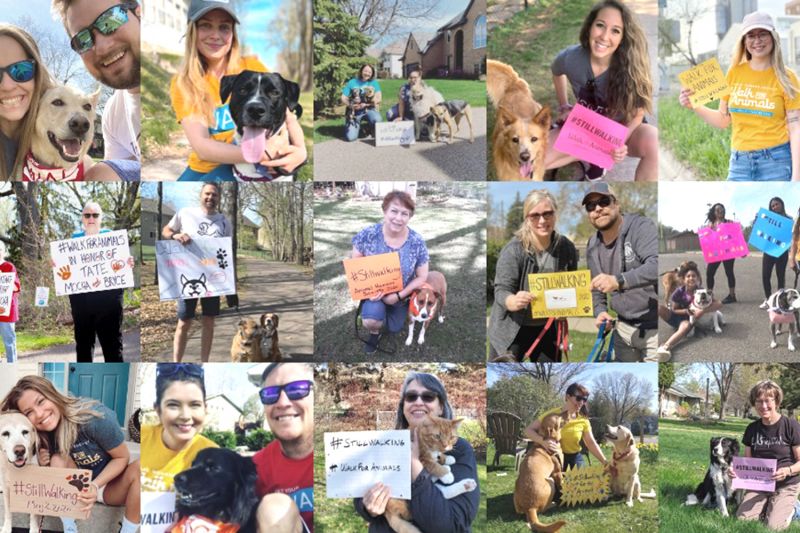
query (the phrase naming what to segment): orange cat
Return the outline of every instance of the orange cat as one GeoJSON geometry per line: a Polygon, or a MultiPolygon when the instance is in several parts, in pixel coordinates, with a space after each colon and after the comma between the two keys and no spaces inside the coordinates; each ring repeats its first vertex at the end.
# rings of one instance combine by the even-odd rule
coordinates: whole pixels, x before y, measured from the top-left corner
{"type": "MultiPolygon", "coordinates": [[[[477,489],[477,484],[475,480],[466,478],[453,485],[454,478],[449,465],[454,464],[455,460],[452,456],[446,455],[446,451],[452,450],[457,438],[456,429],[463,419],[449,420],[431,415],[422,423],[417,432],[420,460],[434,481],[438,480],[447,485],[434,484],[446,498],[450,499],[462,494],[477,489]]],[[[385,509],[385,517],[390,526],[396,533],[421,533],[419,529],[411,523],[412,517],[408,501],[391,498],[385,509]]]]}

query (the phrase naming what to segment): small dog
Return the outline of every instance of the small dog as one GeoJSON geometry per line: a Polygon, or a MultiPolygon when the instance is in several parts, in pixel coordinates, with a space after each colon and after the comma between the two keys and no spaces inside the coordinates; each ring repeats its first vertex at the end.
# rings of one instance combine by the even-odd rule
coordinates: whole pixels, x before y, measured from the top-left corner
{"type": "Polygon", "coordinates": [[[367,106],[367,109],[374,109],[379,110],[379,105],[375,101],[375,91],[374,87],[370,86],[365,86],[363,90],[363,94],[364,102],[367,106]]]}
{"type": "Polygon", "coordinates": [[[664,292],[664,302],[668,307],[672,305],[671,298],[672,294],[680,287],[680,281],[678,274],[679,269],[675,267],[675,269],[665,272],[661,276],[661,281],[664,292]]]}
{"type": "Polygon", "coordinates": [[[274,313],[263,313],[260,318],[261,328],[260,351],[263,361],[274,362],[280,362],[283,358],[279,346],[278,330],[279,316],[274,313]]]}
{"type": "MultiPolygon", "coordinates": [[[[0,414],[0,449],[2,449],[3,457],[0,461],[0,479],[3,489],[4,521],[0,533],[12,533],[12,514],[10,508],[10,495],[11,491],[7,473],[12,468],[21,468],[29,464],[39,465],[36,454],[37,432],[27,417],[16,411],[8,411],[0,414]]],[[[30,533],[40,533],[39,516],[30,515],[29,528],[30,533]]]]}
{"type": "Polygon", "coordinates": [[[496,174],[499,180],[526,180],[543,181],[545,169],[544,163],[551,121],[550,110],[534,100],[527,82],[518,76],[515,70],[510,66],[495,60],[487,60],[487,93],[497,112],[492,138],[492,151],[496,174]]]}
{"type": "Polygon", "coordinates": [[[262,329],[255,320],[248,318],[243,318],[238,323],[238,329],[233,339],[231,349],[231,362],[259,362],[263,360],[261,349],[262,335],[262,329]]]}
{"type": "Polygon", "coordinates": [[[302,115],[302,107],[299,103],[300,88],[298,84],[284,79],[280,74],[257,72],[246,70],[237,75],[223,76],[220,85],[220,95],[223,103],[230,97],[229,107],[232,119],[236,125],[237,141],[248,164],[236,164],[233,171],[236,178],[243,181],[271,181],[282,177],[284,181],[291,181],[294,173],[288,173],[277,167],[268,167],[258,164],[266,156],[271,160],[278,159],[286,154],[290,142],[289,135],[285,124],[287,109],[295,114],[299,120],[302,115]]]}
{"type": "Polygon", "coordinates": [[[713,300],[713,295],[712,291],[705,289],[696,289],[694,295],[692,303],[690,305],[690,313],[689,321],[692,326],[699,325],[706,327],[711,323],[716,334],[722,333],[721,325],[725,325],[724,316],[721,311],[716,311],[710,314],[704,314],[699,321],[692,315],[695,312],[706,309],[710,306],[713,300]],[[705,317],[709,317],[707,320],[705,317]]]}
{"type": "Polygon", "coordinates": [[[468,123],[470,131],[470,143],[474,143],[474,138],[472,122],[472,113],[470,105],[465,100],[450,100],[431,107],[430,112],[434,119],[434,129],[433,138],[434,142],[438,142],[441,134],[441,129],[442,123],[447,125],[449,133],[449,138],[448,143],[452,143],[454,132],[460,130],[460,121],[462,117],[466,119],[468,123]]]}
{"type": "Polygon", "coordinates": [[[770,348],[777,348],[777,336],[780,332],[781,325],[785,323],[789,323],[788,347],[789,351],[795,351],[795,347],[793,337],[800,332],[800,292],[794,289],[781,289],[771,295],[767,300],[770,324],[771,338],[770,348]]]}
{"type": "Polygon", "coordinates": [[[361,99],[361,90],[357,88],[353,88],[350,92],[348,99],[348,104],[345,111],[345,118],[346,124],[351,125],[355,125],[355,105],[360,104],[362,100],[361,99]]]}
{"type": "Polygon", "coordinates": [[[38,108],[30,152],[26,157],[22,172],[22,181],[84,181],[84,171],[92,165],[92,160],[87,154],[93,140],[94,132],[95,108],[100,94],[100,88],[89,96],[69,86],[59,85],[49,89],[43,94],[38,108]]]}
{"type": "Polygon", "coordinates": [[[414,116],[415,139],[419,140],[423,130],[428,126],[433,126],[433,118],[430,114],[430,108],[444,102],[443,96],[432,87],[429,86],[422,81],[418,81],[411,88],[409,101],[411,110],[414,116]]]}
{"type": "Polygon", "coordinates": [[[732,488],[732,478],[728,475],[734,458],[739,452],[739,443],[737,439],[726,437],[712,437],[710,441],[710,460],[708,469],[703,480],[697,487],[694,492],[688,495],[684,505],[691,506],[700,503],[707,507],[716,506],[717,510],[725,517],[729,516],[727,505],[728,500],[735,494],[732,488]]]}
{"type": "Polygon", "coordinates": [[[614,449],[612,459],[610,463],[611,479],[610,485],[613,494],[625,498],[625,506],[633,507],[633,498],[642,503],[642,498],[656,498],[654,490],[646,494],[641,493],[641,484],[638,473],[640,464],[639,453],[632,434],[630,430],[623,426],[614,426],[606,425],[606,439],[612,443],[614,449]]]}
{"type": "Polygon", "coordinates": [[[421,322],[422,326],[417,341],[420,345],[424,344],[426,331],[428,326],[436,316],[441,324],[445,318],[443,313],[446,301],[447,284],[444,275],[437,271],[429,271],[426,283],[412,293],[409,303],[408,315],[409,319],[409,329],[408,336],[405,342],[406,346],[410,346],[413,342],[414,327],[416,322],[421,322]]]}

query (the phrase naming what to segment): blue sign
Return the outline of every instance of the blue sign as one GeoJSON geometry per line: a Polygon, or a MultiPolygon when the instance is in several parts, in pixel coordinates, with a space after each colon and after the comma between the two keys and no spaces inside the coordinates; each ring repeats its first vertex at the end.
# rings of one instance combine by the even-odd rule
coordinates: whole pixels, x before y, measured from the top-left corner
{"type": "Polygon", "coordinates": [[[763,208],[758,211],[748,244],[765,253],[773,257],[779,257],[790,250],[793,223],[792,219],[763,208]]]}

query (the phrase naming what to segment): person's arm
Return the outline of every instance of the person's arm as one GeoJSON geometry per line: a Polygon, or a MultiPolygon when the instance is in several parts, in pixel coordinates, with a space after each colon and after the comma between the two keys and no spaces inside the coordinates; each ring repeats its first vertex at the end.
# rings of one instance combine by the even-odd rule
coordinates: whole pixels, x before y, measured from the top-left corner
{"type": "Polygon", "coordinates": [[[590,425],[589,429],[584,431],[582,437],[583,442],[586,446],[587,450],[595,457],[605,466],[609,463],[599,446],[594,437],[590,425]]]}
{"type": "Polygon", "coordinates": [[[394,120],[404,120],[405,112],[405,101],[403,95],[404,91],[402,85],[398,95],[398,117],[394,120]]]}
{"type": "Polygon", "coordinates": [[[124,442],[123,443],[107,451],[112,458],[105,467],[91,483],[86,491],[79,493],[78,498],[84,505],[80,510],[87,511],[91,510],[96,501],[98,490],[103,487],[123,473],[127,466],[129,461],[130,453],[124,442]]]}
{"type": "Polygon", "coordinates": [[[791,181],[800,181],[800,109],[793,109],[786,112],[789,135],[792,167],[791,181]]]}
{"type": "Polygon", "coordinates": [[[162,237],[166,240],[176,240],[182,244],[187,244],[191,241],[191,237],[187,234],[179,231],[180,225],[177,212],[174,217],[170,221],[162,230],[162,237]],[[179,228],[174,230],[173,227],[179,228]]]}
{"type": "Polygon", "coordinates": [[[693,111],[697,115],[706,123],[713,127],[721,129],[725,129],[729,127],[731,123],[731,116],[728,110],[728,105],[726,100],[720,100],[719,106],[716,111],[705,106],[692,107],[689,96],[694,93],[689,89],[682,88],[679,97],[679,101],[682,106],[693,111]]]}
{"type": "Polygon", "coordinates": [[[495,279],[495,300],[509,312],[515,312],[526,308],[532,302],[532,296],[529,291],[519,291],[520,279],[524,258],[518,255],[517,242],[513,241],[504,246],[497,261],[495,279]]]}
{"type": "Polygon", "coordinates": [[[195,118],[188,117],[181,121],[184,132],[192,148],[201,160],[223,164],[240,164],[246,162],[242,154],[240,147],[232,144],[216,140],[209,134],[207,125],[195,118]]]}
{"type": "Polygon", "coordinates": [[[568,94],[568,87],[569,85],[567,76],[564,74],[559,75],[554,75],[552,78],[558,104],[558,115],[557,113],[558,120],[565,120],[572,107],[569,103],[568,94]]]}
{"type": "Polygon", "coordinates": [[[627,290],[654,284],[658,279],[658,231],[654,222],[649,218],[643,216],[639,225],[631,236],[631,241],[635,253],[641,264],[634,268],[621,273],[624,280],[623,290],[627,290]]]}
{"type": "Polygon", "coordinates": [[[427,280],[429,268],[429,263],[426,263],[417,267],[415,271],[415,277],[400,291],[387,295],[381,299],[388,305],[393,305],[406,298],[414,292],[418,288],[422,286],[427,280]]]}

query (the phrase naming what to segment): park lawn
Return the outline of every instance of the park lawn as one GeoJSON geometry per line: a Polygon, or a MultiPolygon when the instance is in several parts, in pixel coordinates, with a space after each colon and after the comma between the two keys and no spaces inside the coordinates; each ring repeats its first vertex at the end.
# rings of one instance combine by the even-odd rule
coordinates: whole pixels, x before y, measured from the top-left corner
{"type": "Polygon", "coordinates": [[[23,354],[27,352],[42,350],[53,346],[74,343],[74,336],[70,327],[63,330],[63,332],[55,333],[20,331],[16,331],[17,347],[18,354],[23,354]]]}
{"type": "MultiPolygon", "coordinates": [[[[459,99],[465,100],[473,107],[486,107],[486,90],[485,82],[476,80],[431,79],[426,81],[443,95],[446,100],[459,99]]],[[[344,106],[340,106],[339,114],[334,116],[320,116],[314,123],[314,142],[320,142],[343,137],[343,110],[344,106]]],[[[387,79],[385,80],[378,80],[381,86],[382,100],[380,108],[381,114],[384,120],[388,109],[397,102],[397,96],[402,85],[406,83],[406,79],[387,79]]]]}
{"type": "MultiPolygon", "coordinates": [[[[564,520],[568,523],[561,529],[559,533],[588,533],[629,531],[652,533],[659,531],[658,516],[658,500],[646,499],[641,503],[634,501],[634,508],[628,508],[620,498],[613,498],[607,502],[599,504],[585,504],[567,508],[557,507],[539,516],[541,523],[549,524],[557,520],[564,520]]],[[[486,533],[526,533],[530,532],[523,516],[515,513],[513,499],[516,477],[514,466],[515,457],[508,455],[501,456],[500,465],[496,467],[491,465],[495,451],[492,442],[487,451],[487,479],[488,509],[486,533]]],[[[656,487],[656,452],[641,451],[640,477],[643,492],[648,492],[656,487]]],[[[662,529],[662,531],[696,533],[693,529],[662,529]]],[[[602,446],[606,457],[610,457],[612,453],[611,447],[602,446]]],[[[597,464],[596,459],[592,459],[592,464],[597,464]]]]}
{"type": "MultiPolygon", "coordinates": [[[[730,150],[730,129],[722,130],[711,126],[702,121],[694,112],[684,108],[679,104],[677,95],[661,95],[658,105],[660,142],[672,152],[677,159],[691,167],[699,180],[718,180],[725,179],[728,173],[730,150]]],[[[715,109],[719,106],[717,101],[707,106],[715,109]]]]}

